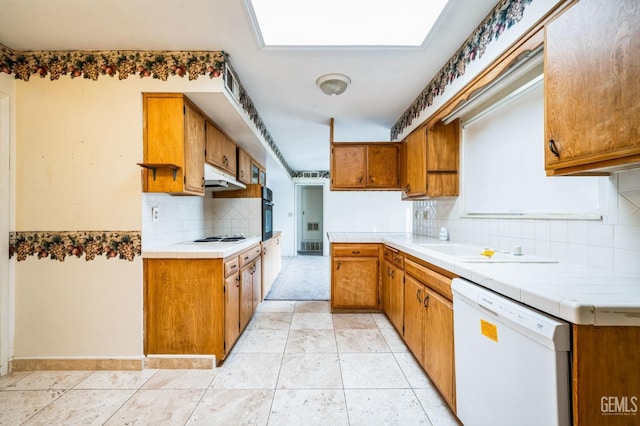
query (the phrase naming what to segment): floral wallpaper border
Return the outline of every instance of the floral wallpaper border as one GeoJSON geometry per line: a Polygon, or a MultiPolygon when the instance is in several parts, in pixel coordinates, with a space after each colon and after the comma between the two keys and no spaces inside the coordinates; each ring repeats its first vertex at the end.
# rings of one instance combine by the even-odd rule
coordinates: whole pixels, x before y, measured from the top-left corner
{"type": "Polygon", "coordinates": [[[218,77],[223,73],[226,56],[223,51],[137,51],[125,50],[103,51],[16,51],[0,44],[0,72],[14,75],[16,79],[27,81],[34,75],[44,78],[48,75],[51,81],[57,80],[64,75],[68,75],[72,78],[79,77],[96,80],[101,76],[113,77],[117,74],[120,81],[137,74],[140,78],[149,77],[166,81],[169,76],[188,76],[189,80],[195,80],[204,74],[212,78],[218,77]]]}
{"type": "Polygon", "coordinates": [[[479,58],[485,53],[487,45],[494,40],[498,39],[503,32],[521,20],[525,9],[533,0],[502,0],[476,29],[431,81],[398,120],[391,129],[391,140],[395,140],[427,107],[433,104],[433,99],[443,93],[446,86],[450,84],[465,73],[466,65],[479,58]]]}
{"type": "MultiPolygon", "coordinates": [[[[131,75],[139,75],[140,78],[149,77],[166,81],[169,76],[183,77],[188,74],[188,80],[195,80],[204,75],[214,78],[220,77],[224,72],[225,66],[231,68],[227,55],[221,51],[138,51],[126,50],[104,51],[17,51],[0,44],[0,72],[11,74],[17,79],[27,81],[34,75],[44,78],[48,75],[51,81],[58,80],[61,76],[68,75],[72,78],[82,77],[96,81],[101,76],[113,77],[117,74],[120,81],[126,79],[131,75]]],[[[289,174],[293,176],[294,172],[286,161],[249,96],[241,83],[239,83],[240,103],[242,107],[289,174]]]]}
{"type": "Polygon", "coordinates": [[[17,261],[25,260],[29,256],[36,256],[40,259],[47,258],[64,262],[65,258],[73,256],[79,258],[84,256],[86,261],[94,260],[98,256],[104,256],[108,259],[116,258],[133,261],[135,257],[141,255],[141,232],[137,231],[61,231],[41,232],[21,231],[19,232],[11,232],[9,238],[9,258],[16,256],[17,261]]]}

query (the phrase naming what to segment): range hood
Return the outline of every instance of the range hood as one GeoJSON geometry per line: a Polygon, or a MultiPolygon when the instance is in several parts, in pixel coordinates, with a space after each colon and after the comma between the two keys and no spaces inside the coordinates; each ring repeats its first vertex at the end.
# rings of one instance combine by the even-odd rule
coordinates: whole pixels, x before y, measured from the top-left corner
{"type": "Polygon", "coordinates": [[[244,184],[236,180],[231,176],[222,172],[209,164],[205,164],[204,172],[205,180],[204,184],[205,190],[214,191],[227,191],[245,189],[246,187],[244,184]]]}

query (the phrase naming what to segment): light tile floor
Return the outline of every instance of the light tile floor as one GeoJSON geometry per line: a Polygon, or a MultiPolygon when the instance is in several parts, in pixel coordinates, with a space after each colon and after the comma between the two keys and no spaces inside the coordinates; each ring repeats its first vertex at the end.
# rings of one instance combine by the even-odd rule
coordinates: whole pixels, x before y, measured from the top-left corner
{"type": "Polygon", "coordinates": [[[0,378],[0,425],[131,425],[135,424],[174,425],[196,424],[219,425],[457,425],[455,418],[391,325],[383,314],[330,314],[328,302],[264,301],[223,366],[212,370],[77,371],[49,371],[17,372],[0,378]]]}

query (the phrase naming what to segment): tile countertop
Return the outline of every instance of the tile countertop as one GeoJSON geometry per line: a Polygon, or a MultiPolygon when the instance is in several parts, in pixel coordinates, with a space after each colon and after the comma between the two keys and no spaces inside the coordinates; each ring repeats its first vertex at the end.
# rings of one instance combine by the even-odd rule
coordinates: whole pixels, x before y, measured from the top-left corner
{"type": "Polygon", "coordinates": [[[257,236],[253,237],[248,237],[240,242],[229,243],[211,242],[200,242],[198,243],[190,241],[162,246],[153,247],[142,250],[142,258],[170,258],[193,259],[216,258],[224,258],[238,254],[243,251],[260,242],[261,238],[257,236]]]}
{"type": "Polygon", "coordinates": [[[406,233],[327,233],[330,242],[383,243],[454,273],[461,277],[515,300],[554,316],[576,324],[610,326],[640,326],[640,276],[632,275],[561,262],[553,263],[473,263],[457,261],[453,258],[419,245],[436,243],[449,244],[434,238],[406,233]]]}

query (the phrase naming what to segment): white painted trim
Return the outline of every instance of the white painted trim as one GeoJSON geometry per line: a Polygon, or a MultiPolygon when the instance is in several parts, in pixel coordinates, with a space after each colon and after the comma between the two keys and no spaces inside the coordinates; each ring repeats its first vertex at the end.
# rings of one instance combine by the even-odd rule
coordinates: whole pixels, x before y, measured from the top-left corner
{"type": "Polygon", "coordinates": [[[0,229],[0,376],[9,373],[9,363],[13,350],[13,340],[15,301],[11,275],[12,260],[10,261],[8,252],[11,217],[11,184],[12,180],[11,171],[11,97],[7,94],[0,92],[0,184],[0,229]]]}

